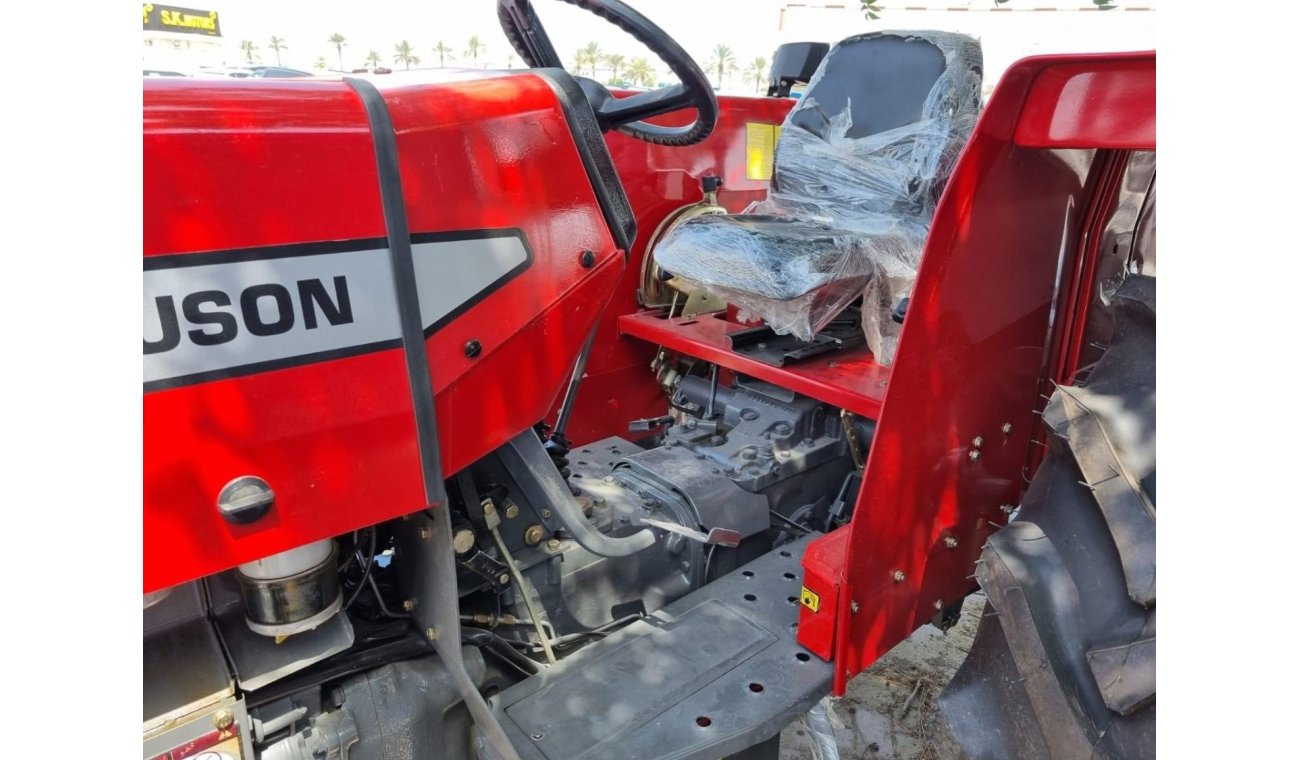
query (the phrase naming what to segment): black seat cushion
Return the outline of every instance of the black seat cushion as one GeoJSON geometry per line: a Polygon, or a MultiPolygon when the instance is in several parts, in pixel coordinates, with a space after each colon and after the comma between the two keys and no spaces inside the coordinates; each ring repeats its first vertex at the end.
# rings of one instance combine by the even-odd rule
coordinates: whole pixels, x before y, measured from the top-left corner
{"type": "Polygon", "coordinates": [[[695,217],[676,227],[654,248],[659,267],[717,294],[781,332],[809,339],[860,294],[866,296],[863,318],[869,344],[880,361],[892,360],[890,311],[895,300],[910,292],[935,206],[978,113],[983,61],[978,42],[967,36],[941,32],[883,33],[852,36],[831,50],[782,127],[770,197],[741,215],[695,217]]]}

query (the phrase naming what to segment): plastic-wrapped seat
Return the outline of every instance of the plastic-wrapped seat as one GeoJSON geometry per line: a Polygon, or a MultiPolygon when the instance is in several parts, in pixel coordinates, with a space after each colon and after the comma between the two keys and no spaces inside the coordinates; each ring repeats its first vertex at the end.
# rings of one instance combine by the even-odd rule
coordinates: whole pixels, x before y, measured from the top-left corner
{"type": "Polygon", "coordinates": [[[670,232],[654,249],[658,266],[727,300],[749,316],[763,318],[776,332],[809,340],[859,295],[863,295],[863,326],[870,347],[880,363],[891,363],[898,329],[888,316],[899,299],[910,292],[936,203],[978,116],[982,78],[982,54],[978,41],[962,34],[932,32],[871,32],[844,40],[830,51],[781,128],[769,198],[750,207],[745,214],[693,217],[670,232]]]}

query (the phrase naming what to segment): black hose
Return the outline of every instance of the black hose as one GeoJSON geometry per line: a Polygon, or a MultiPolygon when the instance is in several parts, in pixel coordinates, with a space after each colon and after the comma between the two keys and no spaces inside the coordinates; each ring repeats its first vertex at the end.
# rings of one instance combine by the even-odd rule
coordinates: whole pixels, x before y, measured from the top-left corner
{"type": "Polygon", "coordinates": [[[361,591],[365,586],[373,566],[376,552],[376,531],[373,525],[370,529],[369,548],[369,557],[364,567],[362,576],[348,598],[343,605],[343,609],[348,609],[359,595],[361,591]]]}
{"type": "Polygon", "coordinates": [[[470,627],[461,627],[461,642],[472,644],[492,653],[514,666],[526,676],[533,675],[541,671],[540,664],[523,655],[501,637],[488,630],[470,627]]]}

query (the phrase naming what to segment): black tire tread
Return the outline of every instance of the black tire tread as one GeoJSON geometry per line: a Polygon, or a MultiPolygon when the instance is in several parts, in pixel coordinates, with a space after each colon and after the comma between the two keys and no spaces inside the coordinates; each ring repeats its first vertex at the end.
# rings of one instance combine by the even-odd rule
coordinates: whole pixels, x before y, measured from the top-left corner
{"type": "Polygon", "coordinates": [[[1155,756],[1155,290],[1152,278],[1133,276],[1115,293],[1116,331],[1111,347],[1081,385],[1057,388],[1043,416],[1052,436],[1050,449],[1026,493],[1016,519],[986,542],[975,576],[989,600],[972,651],[939,702],[962,750],[971,758],[1146,758],[1155,756]]]}

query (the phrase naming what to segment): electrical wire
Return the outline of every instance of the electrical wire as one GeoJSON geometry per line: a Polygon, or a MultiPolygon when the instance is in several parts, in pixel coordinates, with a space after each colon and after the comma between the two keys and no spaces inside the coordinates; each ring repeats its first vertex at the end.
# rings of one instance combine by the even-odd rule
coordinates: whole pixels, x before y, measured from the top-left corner
{"type": "Polygon", "coordinates": [[[779,520],[786,525],[801,532],[801,535],[805,535],[812,532],[810,529],[797,523],[790,519],[780,514],[775,509],[769,509],[771,515],[779,520]]]}
{"type": "MultiPolygon", "coordinates": [[[[343,606],[345,610],[349,608],[359,595],[361,590],[364,588],[369,577],[373,566],[376,553],[376,532],[374,526],[370,527],[369,547],[369,559],[365,562],[362,576],[346,601],[343,606]]],[[[357,552],[359,555],[359,548],[357,552]]]]}
{"type": "Polygon", "coordinates": [[[411,615],[404,613],[396,613],[389,610],[384,601],[377,583],[373,574],[368,575],[369,584],[374,594],[382,614],[390,618],[397,619],[402,619],[409,618],[411,615]]]}

